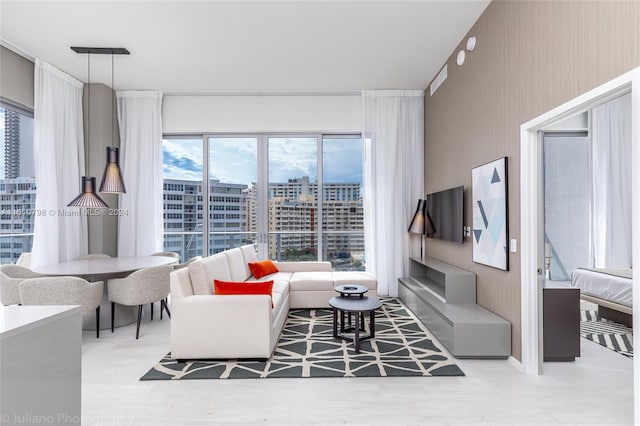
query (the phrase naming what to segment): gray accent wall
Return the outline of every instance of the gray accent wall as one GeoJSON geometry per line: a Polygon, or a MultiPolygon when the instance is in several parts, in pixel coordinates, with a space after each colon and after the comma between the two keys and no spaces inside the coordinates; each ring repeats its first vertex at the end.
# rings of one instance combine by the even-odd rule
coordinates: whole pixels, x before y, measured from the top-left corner
{"type": "Polygon", "coordinates": [[[33,112],[34,104],[34,63],[10,50],[3,46],[0,46],[0,97],[15,105],[33,112]]]}
{"type": "MultiPolygon", "coordinates": [[[[85,85],[83,96],[84,108],[84,117],[85,147],[88,151],[89,160],[86,175],[95,177],[98,190],[106,162],[106,147],[112,145],[112,134],[114,139],[114,146],[119,147],[119,134],[117,124],[117,117],[114,113],[114,124],[112,133],[112,124],[111,114],[113,90],[104,84],[91,83],[91,106],[87,109],[88,95],[88,85],[85,85]],[[89,110],[91,115],[90,128],[90,135],[87,119],[87,114],[89,110]]],[[[104,253],[113,256],[117,256],[117,239],[118,219],[117,215],[109,215],[102,216],[88,216],[89,253],[104,253]]],[[[118,195],[99,193],[97,194],[108,204],[110,209],[118,209],[118,195]]]]}
{"type": "MultiPolygon", "coordinates": [[[[465,185],[465,226],[472,223],[471,196],[471,169],[500,157],[508,157],[509,195],[509,238],[520,240],[520,125],[561,104],[640,65],[640,2],[611,2],[493,1],[447,60],[448,77],[433,96],[425,95],[425,193],[465,185]],[[470,35],[478,37],[475,50],[467,52],[464,66],[456,66],[455,57],[470,35]]],[[[477,273],[477,303],[512,322],[512,355],[521,360],[521,290],[520,253],[510,253],[510,271],[506,272],[472,262],[472,244],[468,237],[463,245],[428,239],[425,254],[477,273]]]]}

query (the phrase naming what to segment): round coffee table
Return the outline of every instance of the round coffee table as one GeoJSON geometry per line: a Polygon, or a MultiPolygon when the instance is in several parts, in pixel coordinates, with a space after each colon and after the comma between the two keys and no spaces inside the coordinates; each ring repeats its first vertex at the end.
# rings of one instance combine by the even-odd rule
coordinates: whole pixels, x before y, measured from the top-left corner
{"type": "Polygon", "coordinates": [[[333,309],[333,337],[354,342],[355,353],[359,353],[361,341],[375,337],[375,310],[379,309],[382,305],[378,299],[365,296],[361,298],[351,297],[344,297],[338,296],[330,299],[329,304],[333,309]],[[344,323],[344,312],[351,314],[354,313],[360,320],[360,326],[357,325],[353,328],[354,332],[354,337],[344,335],[345,330],[344,323]],[[368,312],[370,319],[370,330],[368,335],[362,336],[360,334],[361,329],[364,330],[364,315],[368,312]],[[341,333],[338,333],[338,310],[341,314],[341,333]]]}

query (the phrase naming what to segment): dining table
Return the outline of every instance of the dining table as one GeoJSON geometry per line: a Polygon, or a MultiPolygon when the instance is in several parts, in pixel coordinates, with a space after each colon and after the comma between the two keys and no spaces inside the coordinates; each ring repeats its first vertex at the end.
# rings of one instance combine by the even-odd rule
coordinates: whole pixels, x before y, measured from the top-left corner
{"type": "MultiPolygon", "coordinates": [[[[125,277],[134,272],[141,269],[158,266],[176,264],[177,260],[173,257],[163,256],[136,256],[132,257],[114,257],[78,259],[52,264],[38,266],[31,269],[35,272],[47,276],[73,276],[83,278],[89,281],[104,281],[103,299],[100,306],[100,324],[105,324],[101,329],[110,329],[111,320],[110,316],[111,306],[108,296],[107,283],[108,279],[125,277]]],[[[115,304],[116,313],[114,326],[119,327],[136,322],[137,318],[137,307],[115,304]]],[[[83,315],[83,329],[90,330],[95,330],[95,318],[92,313],[83,315]]]]}

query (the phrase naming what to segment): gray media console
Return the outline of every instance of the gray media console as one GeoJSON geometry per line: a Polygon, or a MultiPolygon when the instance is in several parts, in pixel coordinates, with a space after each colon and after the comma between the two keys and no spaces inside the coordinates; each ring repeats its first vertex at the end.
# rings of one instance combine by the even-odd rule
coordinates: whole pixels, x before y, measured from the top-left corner
{"type": "Polygon", "coordinates": [[[410,277],[400,278],[398,289],[400,298],[434,335],[456,358],[503,358],[511,355],[511,323],[476,304],[476,274],[433,258],[410,258],[410,277]]]}

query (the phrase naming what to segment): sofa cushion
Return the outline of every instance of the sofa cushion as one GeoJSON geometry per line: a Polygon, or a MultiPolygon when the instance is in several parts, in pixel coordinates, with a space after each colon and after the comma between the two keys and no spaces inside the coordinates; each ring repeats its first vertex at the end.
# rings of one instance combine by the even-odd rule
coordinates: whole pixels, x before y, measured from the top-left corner
{"type": "Polygon", "coordinates": [[[246,276],[249,277],[252,275],[248,265],[249,262],[253,262],[258,261],[256,250],[254,245],[245,245],[240,247],[244,258],[244,264],[246,276]]]}
{"type": "Polygon", "coordinates": [[[188,268],[194,295],[209,295],[213,294],[213,280],[216,279],[224,281],[231,281],[231,277],[227,257],[224,253],[219,253],[212,256],[207,257],[201,260],[189,264],[188,268]]]}
{"type": "Polygon", "coordinates": [[[274,281],[274,283],[272,291],[273,294],[278,293],[283,295],[283,296],[289,293],[289,282],[287,281],[274,281]]]}
{"type": "Polygon", "coordinates": [[[231,279],[234,281],[244,281],[251,275],[247,275],[245,266],[244,257],[240,248],[234,248],[223,252],[227,257],[229,264],[231,279]]]}
{"type": "Polygon", "coordinates": [[[266,260],[255,262],[249,262],[248,265],[250,270],[252,274],[255,278],[259,279],[263,277],[280,271],[275,264],[271,260],[267,259],[266,260]]]}
{"type": "Polygon", "coordinates": [[[246,280],[247,281],[255,281],[274,280],[274,282],[279,281],[284,281],[289,282],[293,274],[292,272],[279,272],[265,276],[260,279],[258,279],[254,277],[253,276],[246,280]]]}
{"type": "Polygon", "coordinates": [[[290,281],[290,291],[309,291],[332,290],[334,289],[333,272],[294,272],[290,281]]]}
{"type": "Polygon", "coordinates": [[[333,274],[334,286],[343,285],[347,285],[354,284],[366,286],[369,290],[377,290],[377,282],[376,278],[372,275],[368,273],[359,271],[334,271],[333,274]]]}
{"type": "Polygon", "coordinates": [[[278,310],[285,297],[281,293],[273,292],[272,295],[272,307],[274,312],[278,310]]]}

